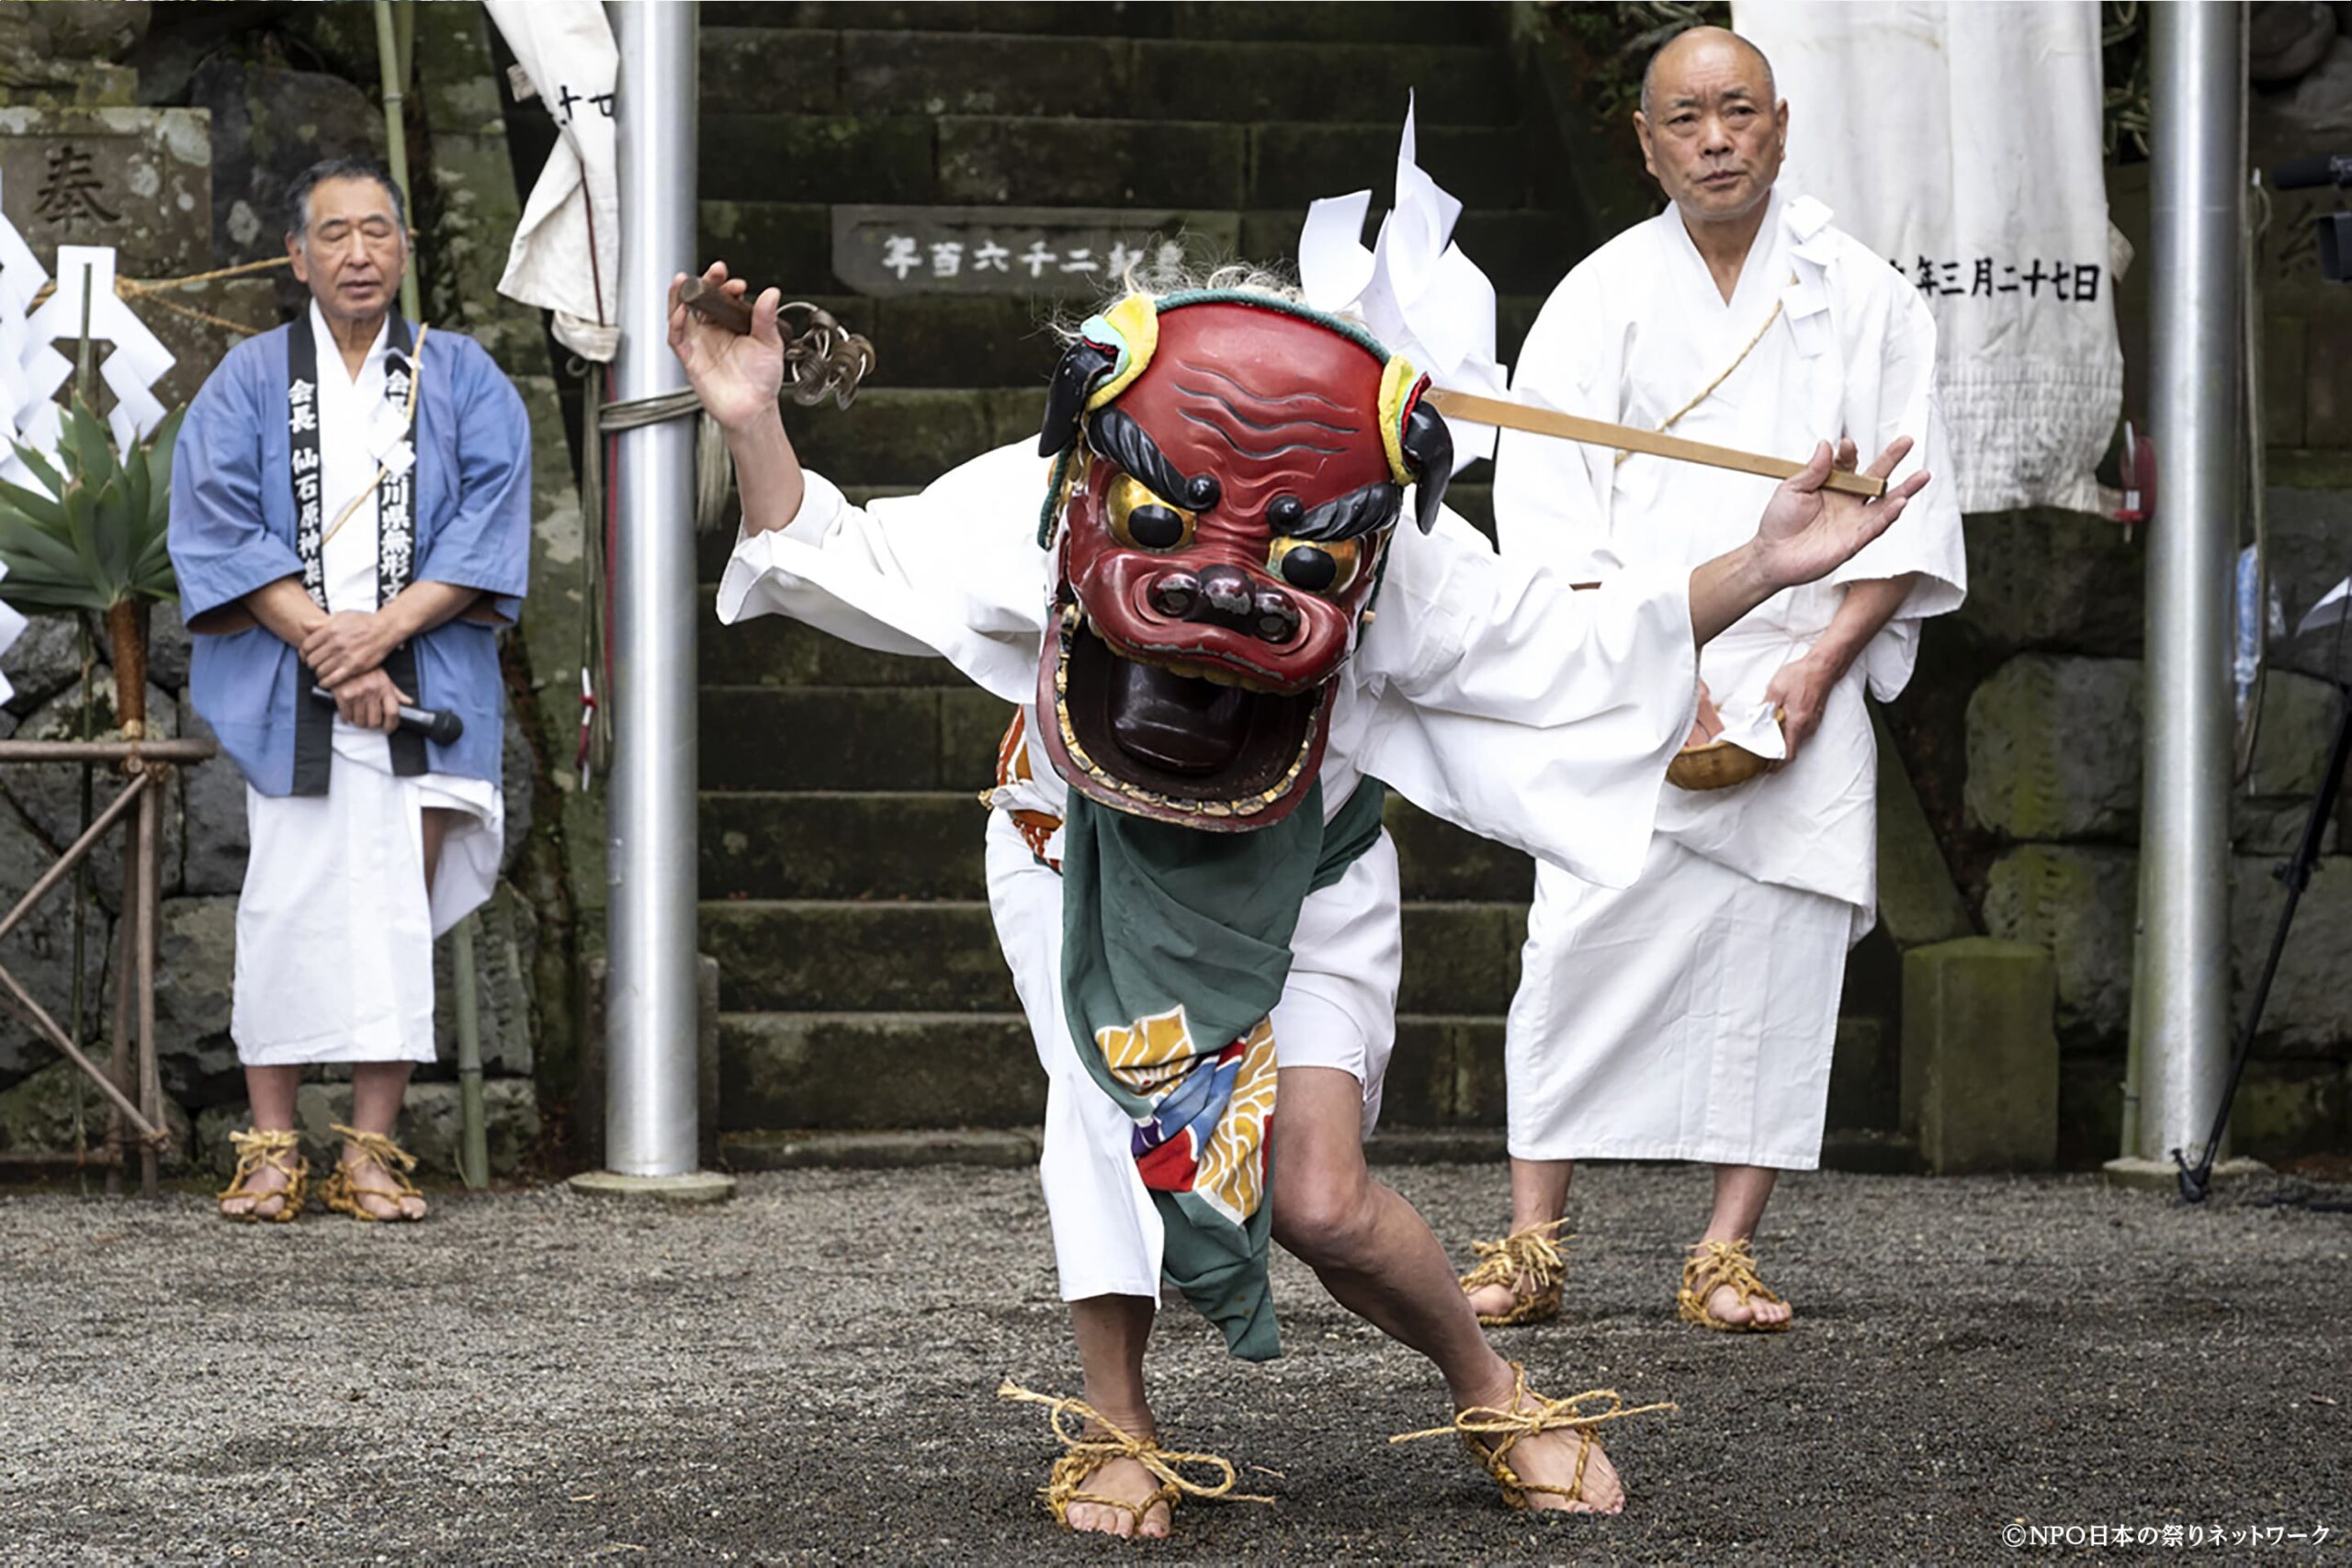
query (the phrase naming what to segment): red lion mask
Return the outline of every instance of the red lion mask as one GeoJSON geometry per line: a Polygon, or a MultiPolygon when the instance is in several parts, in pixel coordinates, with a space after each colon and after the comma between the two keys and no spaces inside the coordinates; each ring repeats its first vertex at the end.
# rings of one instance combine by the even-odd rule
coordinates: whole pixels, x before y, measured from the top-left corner
{"type": "Polygon", "coordinates": [[[1420,400],[1427,383],[1356,326],[1269,296],[1218,291],[1126,299],[1087,322],[1054,376],[1040,447],[1059,457],[1044,526],[1062,521],[1054,625],[1040,663],[1038,700],[1048,756],[1072,789],[1123,812],[1216,831],[1247,830],[1280,821],[1304,798],[1320,766],[1337,677],[1352,650],[1409,485],[1416,486],[1418,525],[1431,527],[1453,462],[1445,423],[1420,400]]]}

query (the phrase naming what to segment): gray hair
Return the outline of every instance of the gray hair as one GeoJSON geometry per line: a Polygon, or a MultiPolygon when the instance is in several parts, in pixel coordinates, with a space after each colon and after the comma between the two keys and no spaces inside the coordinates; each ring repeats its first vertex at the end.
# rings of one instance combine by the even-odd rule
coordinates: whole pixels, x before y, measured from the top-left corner
{"type": "Polygon", "coordinates": [[[384,164],[371,157],[342,156],[316,163],[295,177],[285,198],[288,235],[303,234],[310,221],[309,203],[315,186],[331,180],[351,178],[371,180],[382,187],[390,200],[397,221],[404,233],[408,226],[404,198],[384,164]]]}

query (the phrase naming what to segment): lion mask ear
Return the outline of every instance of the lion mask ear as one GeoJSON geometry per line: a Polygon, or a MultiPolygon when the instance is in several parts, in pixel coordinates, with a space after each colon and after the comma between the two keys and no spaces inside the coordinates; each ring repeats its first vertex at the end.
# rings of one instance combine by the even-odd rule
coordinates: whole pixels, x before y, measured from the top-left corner
{"type": "Polygon", "coordinates": [[[1447,422],[1424,400],[1417,399],[1406,418],[1399,446],[1413,472],[1416,491],[1416,524],[1424,535],[1432,529],[1453,470],[1453,447],[1447,422]]]}
{"type": "Polygon", "coordinates": [[[1080,337],[1071,343],[1060,360],[1050,380],[1039,440],[1039,456],[1055,456],[1067,449],[1079,435],[1080,419],[1093,388],[1117,364],[1118,352],[1080,337]]]}

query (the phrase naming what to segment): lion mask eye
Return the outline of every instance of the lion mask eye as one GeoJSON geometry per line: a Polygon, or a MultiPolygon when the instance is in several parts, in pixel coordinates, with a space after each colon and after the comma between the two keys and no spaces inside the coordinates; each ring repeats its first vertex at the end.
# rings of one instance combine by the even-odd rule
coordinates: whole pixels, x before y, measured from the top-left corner
{"type": "Polygon", "coordinates": [[[1305,541],[1287,536],[1277,536],[1271,541],[1268,557],[1268,570],[1295,589],[1328,596],[1343,592],[1356,581],[1363,564],[1363,540],[1328,541],[1305,541]]]}
{"type": "Polygon", "coordinates": [[[1172,505],[1131,474],[1121,474],[1111,480],[1105,499],[1105,523],[1115,541],[1127,547],[1164,552],[1181,548],[1192,543],[1196,528],[1195,513],[1172,505]]]}

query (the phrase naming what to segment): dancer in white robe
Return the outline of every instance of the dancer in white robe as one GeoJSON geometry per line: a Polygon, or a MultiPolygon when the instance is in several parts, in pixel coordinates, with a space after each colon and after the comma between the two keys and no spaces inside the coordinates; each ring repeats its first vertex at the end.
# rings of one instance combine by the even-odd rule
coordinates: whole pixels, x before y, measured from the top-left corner
{"type": "MultiPolygon", "coordinates": [[[[1431,811],[1609,885],[1638,870],[1666,762],[1690,722],[1700,645],[1781,585],[1820,576],[1884,528],[1925,481],[1916,475],[1872,506],[1821,492],[1831,454],[1773,493],[1753,540],[1698,568],[1627,574],[1610,594],[1582,594],[1549,566],[1498,558],[1453,515],[1416,502],[1431,532],[1394,525],[1406,491],[1385,483],[1426,425],[1408,415],[1421,388],[1357,329],[1283,301],[1224,291],[1127,299],[1090,323],[1052,384],[1046,450],[1062,453],[1052,411],[1099,398],[1078,480],[1029,447],[1006,447],[967,462],[916,495],[855,507],[796,458],[776,412],[784,363],[774,288],[759,297],[746,337],[693,316],[673,294],[672,343],[737,463],[745,522],[717,600],[722,620],[780,613],[879,651],[940,655],[1023,715],[1003,752],[987,856],[993,912],[1051,1087],[1043,1177],[1086,1383],[1088,1438],[1056,1467],[1048,1502],[1071,1529],[1164,1536],[1176,1485],[1159,1454],[1141,1369],[1174,1225],[1141,1173],[1148,1120],[1118,1102],[1074,1043],[1063,976],[1086,922],[1064,920],[1064,900],[1091,893],[1048,865],[1083,818],[1102,836],[1099,767],[1072,774],[1080,682],[1070,640],[1148,602],[1194,660],[1221,656],[1218,637],[1263,637],[1269,662],[1329,628],[1331,573],[1290,574],[1295,552],[1343,507],[1372,523],[1338,548],[1379,584],[1376,626],[1359,594],[1348,606],[1316,784],[1326,822],[1346,818],[1376,778],[1431,811]],[[1142,572],[1106,598],[1068,601],[1068,558],[1142,572]],[[1332,461],[1298,464],[1277,495],[1265,466],[1288,452],[1363,453],[1369,439],[1380,484],[1332,461]],[[1295,368],[1317,345],[1340,369],[1309,387],[1295,368]],[[1184,347],[1169,346],[1206,316],[1223,323],[1184,347]],[[1202,417],[1169,414],[1171,384],[1202,417]],[[1040,681],[1068,695],[1039,714],[1040,681]],[[1165,570],[1185,549],[1198,577],[1165,570]]],[[[1312,1266],[1337,1300],[1431,1360],[1513,1505],[1614,1510],[1623,1495],[1589,1429],[1596,1416],[1540,1397],[1485,1341],[1429,1228],[1399,1196],[1371,1179],[1361,1153],[1389,1050],[1399,950],[1394,853],[1378,832],[1333,883],[1303,897],[1271,1016],[1283,1141],[1267,1200],[1273,1237],[1312,1266]]],[[[1149,821],[1149,805],[1133,808],[1163,846],[1192,837],[1204,856],[1234,835],[1149,821]]],[[[1221,1325],[1238,1354],[1273,1354],[1267,1321],[1221,1325]]],[[[1143,930],[1142,907],[1104,906],[1101,929],[1143,930]]],[[[1238,835],[1275,852],[1291,819],[1238,835]]],[[[1186,955],[1121,943],[1147,969],[1186,955]]],[[[715,264],[703,287],[743,291],[715,264]]],[[[1154,668],[1110,677],[1151,687],[1154,668]]]]}
{"type": "MultiPolygon", "coordinates": [[[[1703,650],[1700,676],[1724,728],[1778,754],[1770,715],[1780,707],[1786,759],[1758,778],[1714,791],[1668,788],[1641,877],[1629,890],[1608,887],[1556,863],[1540,864],[1521,977],[1506,1034],[1513,1231],[1464,1281],[1489,1323],[1533,1321],[1557,1311],[1560,1262],[1551,1246],[1576,1158],[1676,1159],[1716,1165],[1715,1203],[1685,1277],[1684,1316],[1716,1327],[1783,1326],[1791,1312],[1756,1280],[1749,1243],[1777,1171],[1817,1165],[1845,955],[1875,918],[1875,748],[1864,692],[1891,700],[1909,679],[1923,619],[1957,607],[1966,581],[1959,515],[1946,486],[1907,512],[1905,524],[1818,581],[1774,594],[1703,650]]],[[[1774,99],[1769,64],[1735,34],[1701,28],[1672,39],[1653,63],[1638,123],[1652,170],[1674,204],[1580,263],[1549,299],[1521,353],[1513,389],[1524,400],[1724,446],[1793,456],[1840,439],[1877,451],[1897,431],[1923,437],[1910,462],[1939,467],[1943,428],[1931,399],[1935,324],[1904,276],[1832,225],[1825,207],[1774,189],[1789,107],[1774,99]]],[[[1599,582],[1698,563],[1736,541],[1773,487],[1767,479],[1506,433],[1496,463],[1495,507],[1502,553],[1599,582]]]]}

